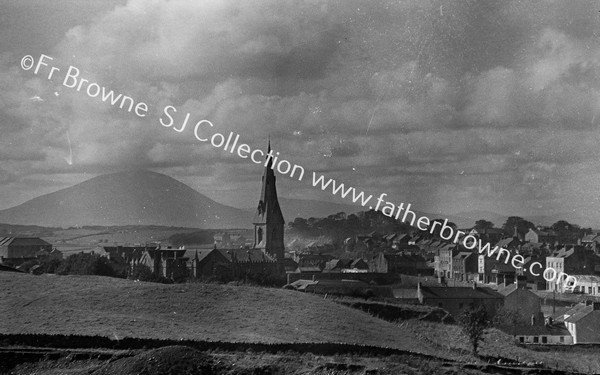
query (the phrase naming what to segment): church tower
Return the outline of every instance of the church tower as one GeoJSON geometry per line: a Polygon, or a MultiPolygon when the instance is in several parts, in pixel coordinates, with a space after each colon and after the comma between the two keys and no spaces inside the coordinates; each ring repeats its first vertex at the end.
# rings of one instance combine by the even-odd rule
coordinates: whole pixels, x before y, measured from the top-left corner
{"type": "MultiPolygon", "coordinates": [[[[272,168],[273,164],[272,155],[267,157],[268,163],[265,168],[262,178],[262,185],[260,198],[256,214],[254,220],[254,248],[262,250],[278,260],[284,259],[284,220],[277,197],[276,184],[276,178],[272,168]]],[[[268,156],[271,151],[269,139],[268,150],[268,156]]]]}

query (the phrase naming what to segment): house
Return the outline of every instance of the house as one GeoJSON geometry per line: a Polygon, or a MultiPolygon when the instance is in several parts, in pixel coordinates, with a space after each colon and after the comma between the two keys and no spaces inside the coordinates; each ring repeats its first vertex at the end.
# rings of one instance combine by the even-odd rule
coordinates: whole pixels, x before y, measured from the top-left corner
{"type": "Polygon", "coordinates": [[[524,262],[522,268],[515,269],[515,273],[517,278],[522,277],[526,278],[527,282],[531,284],[534,290],[546,290],[546,281],[543,276],[543,272],[538,272],[535,276],[532,272],[528,272],[525,270],[531,270],[534,263],[545,264],[545,256],[531,255],[524,257],[524,262]]]}
{"type": "Polygon", "coordinates": [[[593,296],[600,296],[600,277],[595,275],[571,275],[577,279],[577,284],[575,288],[572,292],[577,293],[585,294],[593,296]]]}
{"type": "Polygon", "coordinates": [[[477,255],[472,252],[460,252],[453,257],[453,262],[452,266],[453,270],[453,278],[457,280],[463,281],[467,281],[476,279],[478,263],[477,255]]]}
{"type": "Polygon", "coordinates": [[[345,273],[368,273],[369,271],[369,266],[364,260],[359,258],[353,261],[352,262],[348,268],[345,268],[340,272],[345,273]]]}
{"type": "Polygon", "coordinates": [[[585,236],[581,239],[581,244],[596,254],[600,254],[600,236],[596,233],[592,233],[594,234],[589,234],[585,236]]]}
{"type": "Polygon", "coordinates": [[[425,259],[420,255],[410,253],[392,254],[386,254],[382,251],[369,262],[370,272],[379,273],[390,273],[412,275],[431,275],[432,271],[427,265],[425,259]]]}
{"type": "Polygon", "coordinates": [[[557,276],[564,272],[569,275],[580,274],[586,275],[594,273],[596,265],[600,264],[600,259],[594,254],[581,245],[564,246],[557,250],[550,255],[546,257],[546,268],[553,268],[556,272],[556,277],[551,281],[547,281],[547,289],[565,293],[566,287],[564,282],[564,278],[557,276]]]}
{"type": "Polygon", "coordinates": [[[171,279],[184,278],[189,277],[187,266],[188,259],[186,256],[186,250],[182,248],[176,249],[168,248],[164,249],[159,246],[155,248],[148,248],[144,249],[139,259],[132,259],[130,263],[132,267],[138,264],[144,265],[150,268],[154,275],[160,276],[171,279]]]}
{"type": "Polygon", "coordinates": [[[352,259],[333,259],[331,260],[326,262],[325,267],[322,272],[329,273],[341,273],[343,269],[346,269],[350,267],[352,263],[352,259]]]}
{"type": "Polygon", "coordinates": [[[325,269],[327,262],[333,260],[333,256],[326,254],[313,254],[307,253],[309,254],[296,254],[296,259],[292,259],[297,263],[299,267],[317,267],[320,272],[325,269]]]}
{"type": "Polygon", "coordinates": [[[516,270],[510,263],[506,264],[503,260],[491,259],[491,273],[490,282],[499,285],[508,285],[515,282],[516,278],[516,270]]]}
{"type": "Polygon", "coordinates": [[[435,273],[437,277],[453,278],[453,259],[459,252],[459,251],[456,245],[448,244],[444,244],[438,251],[437,255],[438,259],[436,263],[437,268],[435,269],[435,273]]]}
{"type": "Polygon", "coordinates": [[[551,320],[550,323],[542,325],[518,325],[504,328],[503,330],[508,333],[512,333],[517,341],[522,344],[532,344],[555,345],[569,345],[573,344],[573,338],[564,325],[551,323],[551,320]]]}
{"type": "Polygon", "coordinates": [[[52,245],[39,237],[2,237],[0,240],[0,263],[9,266],[18,266],[25,262],[25,261],[35,259],[40,251],[50,253],[52,250],[52,245]]]}
{"type": "Polygon", "coordinates": [[[214,241],[214,245],[220,248],[226,248],[231,246],[232,244],[231,237],[229,233],[225,232],[223,233],[218,233],[213,236],[214,241]]]}
{"type": "MultiPolygon", "coordinates": [[[[117,272],[129,274],[135,265],[139,264],[143,264],[147,266],[152,270],[154,270],[155,266],[152,259],[149,254],[145,254],[147,250],[160,248],[160,245],[128,246],[116,245],[118,246],[105,246],[101,247],[102,250],[98,249],[94,249],[94,253],[98,253],[100,256],[104,256],[104,253],[108,254],[108,258],[117,272]],[[143,261],[140,260],[144,257],[143,261]]],[[[161,273],[157,271],[156,275],[160,275],[161,273]]]]}
{"type": "Polygon", "coordinates": [[[224,276],[231,272],[229,259],[216,249],[212,248],[208,249],[188,249],[183,257],[189,261],[187,266],[190,271],[190,276],[195,278],[204,280],[215,279],[224,279],[224,276]]]}
{"type": "Polygon", "coordinates": [[[495,246],[499,247],[497,248],[502,248],[513,251],[514,250],[518,250],[522,244],[518,237],[514,236],[516,237],[505,238],[497,242],[495,246]]]}
{"type": "Polygon", "coordinates": [[[554,243],[557,239],[557,235],[552,231],[544,231],[537,229],[530,228],[528,232],[526,233],[524,238],[526,242],[541,243],[546,243],[550,244],[554,243]]]}
{"type": "Polygon", "coordinates": [[[391,243],[392,248],[396,250],[400,250],[408,248],[411,244],[411,237],[407,234],[401,234],[396,236],[396,237],[392,239],[392,245],[391,243]]]}
{"type": "Polygon", "coordinates": [[[484,287],[478,287],[474,282],[472,287],[442,287],[424,286],[419,282],[417,286],[417,298],[421,304],[442,308],[456,318],[466,310],[479,306],[483,306],[490,316],[494,316],[499,307],[503,306],[504,297],[500,294],[490,288],[484,287]]]}
{"type": "Polygon", "coordinates": [[[467,233],[486,242],[495,243],[499,241],[503,238],[505,234],[503,230],[499,228],[474,228],[467,233]]]}
{"type": "Polygon", "coordinates": [[[538,296],[527,288],[526,277],[518,277],[515,283],[504,286],[500,286],[497,291],[504,296],[504,309],[515,314],[513,318],[515,324],[528,325],[544,325],[544,316],[541,309],[541,301],[538,296]]]}
{"type": "Polygon", "coordinates": [[[573,338],[573,344],[599,344],[600,342],[600,319],[600,302],[590,302],[588,303],[580,304],[564,313],[564,323],[573,338]]]}

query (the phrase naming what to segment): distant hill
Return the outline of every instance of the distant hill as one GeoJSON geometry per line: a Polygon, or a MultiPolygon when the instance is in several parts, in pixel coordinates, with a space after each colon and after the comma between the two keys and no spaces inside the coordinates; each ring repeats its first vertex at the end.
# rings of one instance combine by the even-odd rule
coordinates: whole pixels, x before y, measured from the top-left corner
{"type": "MultiPolygon", "coordinates": [[[[594,221],[590,218],[575,212],[564,212],[548,215],[523,215],[513,214],[509,216],[519,216],[531,222],[536,225],[550,226],[560,220],[565,220],[572,224],[576,224],[585,228],[590,227],[596,227],[594,221]]],[[[457,212],[456,216],[467,218],[471,221],[471,226],[473,226],[476,221],[482,219],[493,222],[497,228],[500,228],[506,221],[509,215],[504,215],[486,211],[457,212]]]]}
{"type": "Polygon", "coordinates": [[[0,223],[38,225],[49,227],[62,227],[92,225],[113,226],[136,225],[161,225],[209,229],[224,228],[245,228],[251,226],[252,213],[218,203],[201,194],[188,186],[168,176],[145,170],[140,171],[122,172],[99,176],[65,189],[35,198],[15,207],[0,211],[0,223]]]}
{"type": "Polygon", "coordinates": [[[279,198],[280,205],[286,222],[290,222],[299,217],[305,218],[307,219],[311,217],[320,218],[324,218],[330,215],[342,212],[349,214],[364,211],[364,208],[359,205],[350,205],[313,200],[292,199],[286,198],[279,198]]]}
{"type": "MultiPolygon", "coordinates": [[[[368,208],[357,205],[353,205],[343,204],[313,200],[279,198],[280,205],[285,219],[288,223],[299,217],[307,219],[311,217],[320,218],[324,218],[330,215],[342,212],[349,214],[364,211],[368,211],[368,208]]],[[[473,227],[475,222],[469,216],[434,214],[416,210],[414,206],[410,209],[415,212],[417,217],[425,216],[432,220],[435,219],[448,219],[448,221],[454,223],[461,228],[473,227]]]]}

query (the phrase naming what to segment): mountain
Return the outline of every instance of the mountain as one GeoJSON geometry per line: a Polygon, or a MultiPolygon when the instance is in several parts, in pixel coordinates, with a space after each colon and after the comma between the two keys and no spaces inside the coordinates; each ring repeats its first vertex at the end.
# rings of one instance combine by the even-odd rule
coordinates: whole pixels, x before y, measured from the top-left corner
{"type": "Polygon", "coordinates": [[[18,206],[0,211],[0,223],[38,225],[50,227],[64,227],[90,225],[114,226],[131,225],[165,225],[208,229],[223,228],[251,228],[252,214],[246,211],[220,204],[199,193],[188,186],[168,176],[145,170],[140,171],[124,172],[102,175],[64,189],[32,199],[18,206]]]}

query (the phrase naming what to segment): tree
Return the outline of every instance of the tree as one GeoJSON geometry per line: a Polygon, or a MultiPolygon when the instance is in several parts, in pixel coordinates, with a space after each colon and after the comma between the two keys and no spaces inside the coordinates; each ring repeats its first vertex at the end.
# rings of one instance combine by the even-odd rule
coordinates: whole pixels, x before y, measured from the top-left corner
{"type": "Polygon", "coordinates": [[[494,228],[494,223],[483,219],[482,219],[475,221],[475,229],[489,229],[494,228]]]}
{"type": "Polygon", "coordinates": [[[479,342],[483,340],[483,335],[485,331],[491,325],[487,312],[484,307],[481,305],[474,309],[465,310],[459,318],[459,322],[463,331],[467,336],[472,346],[472,351],[474,355],[477,355],[477,351],[479,346],[479,342]]]}
{"type": "Polygon", "coordinates": [[[502,228],[507,234],[513,234],[516,226],[517,232],[523,235],[528,232],[530,228],[535,228],[534,224],[520,217],[514,216],[510,216],[504,224],[502,228]]]}
{"type": "Polygon", "coordinates": [[[553,230],[558,233],[571,232],[575,229],[580,229],[578,228],[574,228],[574,226],[566,221],[564,220],[559,220],[551,226],[552,230],[553,230]]]}
{"type": "Polygon", "coordinates": [[[93,275],[110,276],[114,277],[118,275],[107,258],[101,257],[96,254],[84,253],[80,253],[78,254],[74,254],[68,257],[61,262],[60,266],[56,269],[56,273],[62,275],[93,275]]]}

